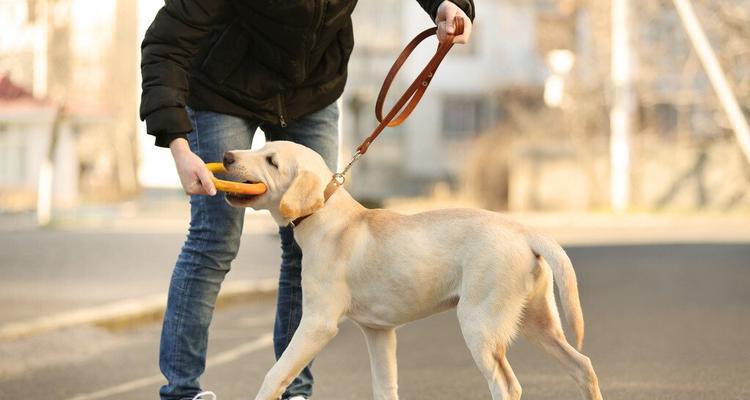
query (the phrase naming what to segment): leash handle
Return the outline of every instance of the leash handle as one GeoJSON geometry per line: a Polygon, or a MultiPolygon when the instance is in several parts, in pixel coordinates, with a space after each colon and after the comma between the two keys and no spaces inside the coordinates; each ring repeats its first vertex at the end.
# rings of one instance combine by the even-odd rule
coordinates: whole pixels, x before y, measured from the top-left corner
{"type": "MultiPolygon", "coordinates": [[[[366,153],[370,145],[385,128],[399,125],[404,122],[415,108],[423,96],[433,77],[439,65],[453,46],[453,38],[464,33],[464,20],[458,15],[454,20],[455,27],[454,34],[450,35],[445,41],[439,43],[435,54],[417,77],[391,109],[385,117],[383,117],[383,106],[388,92],[397,74],[410,55],[423,40],[437,33],[437,28],[430,28],[417,35],[403,50],[390,69],[381,87],[376,103],[375,113],[379,124],[373,131],[357,148],[354,156],[345,169],[341,172],[334,174],[324,191],[324,198],[326,202],[339,187],[343,185],[345,180],[345,175],[354,162],[366,153]]],[[[296,226],[308,216],[303,216],[292,222],[292,226],[296,226]]]]}
{"type": "Polygon", "coordinates": [[[379,124],[371,134],[356,150],[361,155],[366,153],[370,145],[385,128],[397,126],[404,122],[414,110],[426,91],[439,65],[453,46],[453,38],[464,33],[464,19],[458,16],[454,19],[455,29],[454,33],[445,41],[439,43],[435,54],[409,87],[391,109],[385,117],[383,117],[383,106],[389,90],[397,74],[411,54],[418,46],[425,39],[437,33],[437,28],[433,27],[422,32],[409,42],[391,67],[382,85],[376,102],[375,113],[379,124]]]}

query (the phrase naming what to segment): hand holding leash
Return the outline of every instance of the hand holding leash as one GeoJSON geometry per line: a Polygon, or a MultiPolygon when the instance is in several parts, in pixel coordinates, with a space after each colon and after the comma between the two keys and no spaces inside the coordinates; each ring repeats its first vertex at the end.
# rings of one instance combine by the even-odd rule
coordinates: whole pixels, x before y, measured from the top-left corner
{"type": "MultiPolygon", "coordinates": [[[[323,198],[327,201],[339,187],[345,183],[345,175],[352,166],[368,149],[370,145],[385,128],[399,125],[408,118],[423,96],[437,69],[456,41],[449,39],[464,36],[464,40],[468,40],[468,32],[464,35],[465,27],[463,10],[459,16],[454,13],[452,33],[445,33],[448,40],[440,41],[435,54],[422,71],[384,118],[383,113],[383,106],[389,89],[398,72],[410,55],[422,41],[431,36],[437,34],[439,27],[430,28],[417,35],[405,48],[396,60],[387,75],[382,86],[377,99],[375,113],[379,124],[373,131],[357,148],[353,157],[344,170],[335,173],[325,189],[323,198]]],[[[443,15],[447,16],[450,10],[448,6],[443,15]]],[[[297,225],[300,219],[292,224],[297,225]]],[[[445,31],[445,23],[442,27],[445,31]]],[[[445,5],[445,1],[441,7],[445,5]]]]}
{"type": "MultiPolygon", "coordinates": [[[[437,69],[454,44],[453,40],[446,40],[439,43],[435,54],[422,71],[392,108],[387,115],[383,118],[383,107],[388,91],[398,72],[411,54],[423,40],[438,33],[438,28],[434,27],[426,30],[417,35],[405,48],[394,63],[386,77],[379,93],[376,103],[376,117],[380,123],[368,138],[357,148],[357,153],[365,154],[369,146],[382,131],[386,127],[392,127],[397,126],[404,122],[415,108],[427,89],[437,69]]],[[[447,37],[456,37],[464,34],[464,19],[457,15],[454,19],[454,33],[447,37]]]]}
{"type": "Polygon", "coordinates": [[[437,11],[435,22],[437,26],[437,37],[440,42],[452,41],[452,43],[467,44],[470,38],[472,29],[472,22],[465,12],[454,3],[450,1],[443,1],[437,11]],[[456,33],[456,25],[454,21],[458,18],[463,19],[464,28],[462,33],[456,33]]]}

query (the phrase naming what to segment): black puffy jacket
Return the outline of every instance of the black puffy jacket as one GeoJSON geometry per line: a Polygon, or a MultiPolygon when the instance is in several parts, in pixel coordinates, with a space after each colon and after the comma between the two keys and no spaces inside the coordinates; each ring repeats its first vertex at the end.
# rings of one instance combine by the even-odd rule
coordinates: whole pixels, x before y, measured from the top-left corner
{"type": "MultiPolygon", "coordinates": [[[[265,123],[284,125],[289,121],[322,108],[336,100],[343,91],[347,74],[347,64],[354,44],[351,16],[357,0],[167,0],[146,33],[142,46],[142,98],[140,110],[141,119],[146,120],[148,133],[155,136],[157,146],[167,146],[171,140],[193,130],[184,106],[255,119],[265,123]]],[[[434,19],[437,8],[444,0],[416,0],[434,19]]],[[[474,18],[473,0],[451,0],[464,10],[470,18],[474,18]]]]}

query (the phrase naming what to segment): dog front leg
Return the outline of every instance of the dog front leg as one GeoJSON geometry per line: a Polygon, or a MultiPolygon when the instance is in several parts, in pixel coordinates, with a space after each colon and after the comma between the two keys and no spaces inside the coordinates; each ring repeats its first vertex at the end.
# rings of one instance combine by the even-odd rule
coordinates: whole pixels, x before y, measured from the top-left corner
{"type": "Polygon", "coordinates": [[[398,400],[398,395],[396,345],[396,334],[394,328],[386,329],[375,329],[362,326],[366,340],[369,353],[373,387],[373,400],[398,400]]]}
{"type": "Polygon", "coordinates": [[[281,396],[286,388],[301,371],[328,342],[338,333],[338,319],[324,320],[317,318],[305,318],[304,313],[302,320],[285,351],[276,363],[266,375],[256,400],[276,400],[281,396]]]}

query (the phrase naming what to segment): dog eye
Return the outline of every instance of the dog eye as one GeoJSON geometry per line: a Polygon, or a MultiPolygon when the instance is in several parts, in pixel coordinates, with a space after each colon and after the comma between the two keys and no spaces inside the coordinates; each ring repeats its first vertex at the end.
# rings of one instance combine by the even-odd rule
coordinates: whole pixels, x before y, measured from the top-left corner
{"type": "Polygon", "coordinates": [[[272,155],[268,155],[267,157],[266,155],[266,161],[267,163],[275,168],[278,168],[278,166],[272,155]]]}

